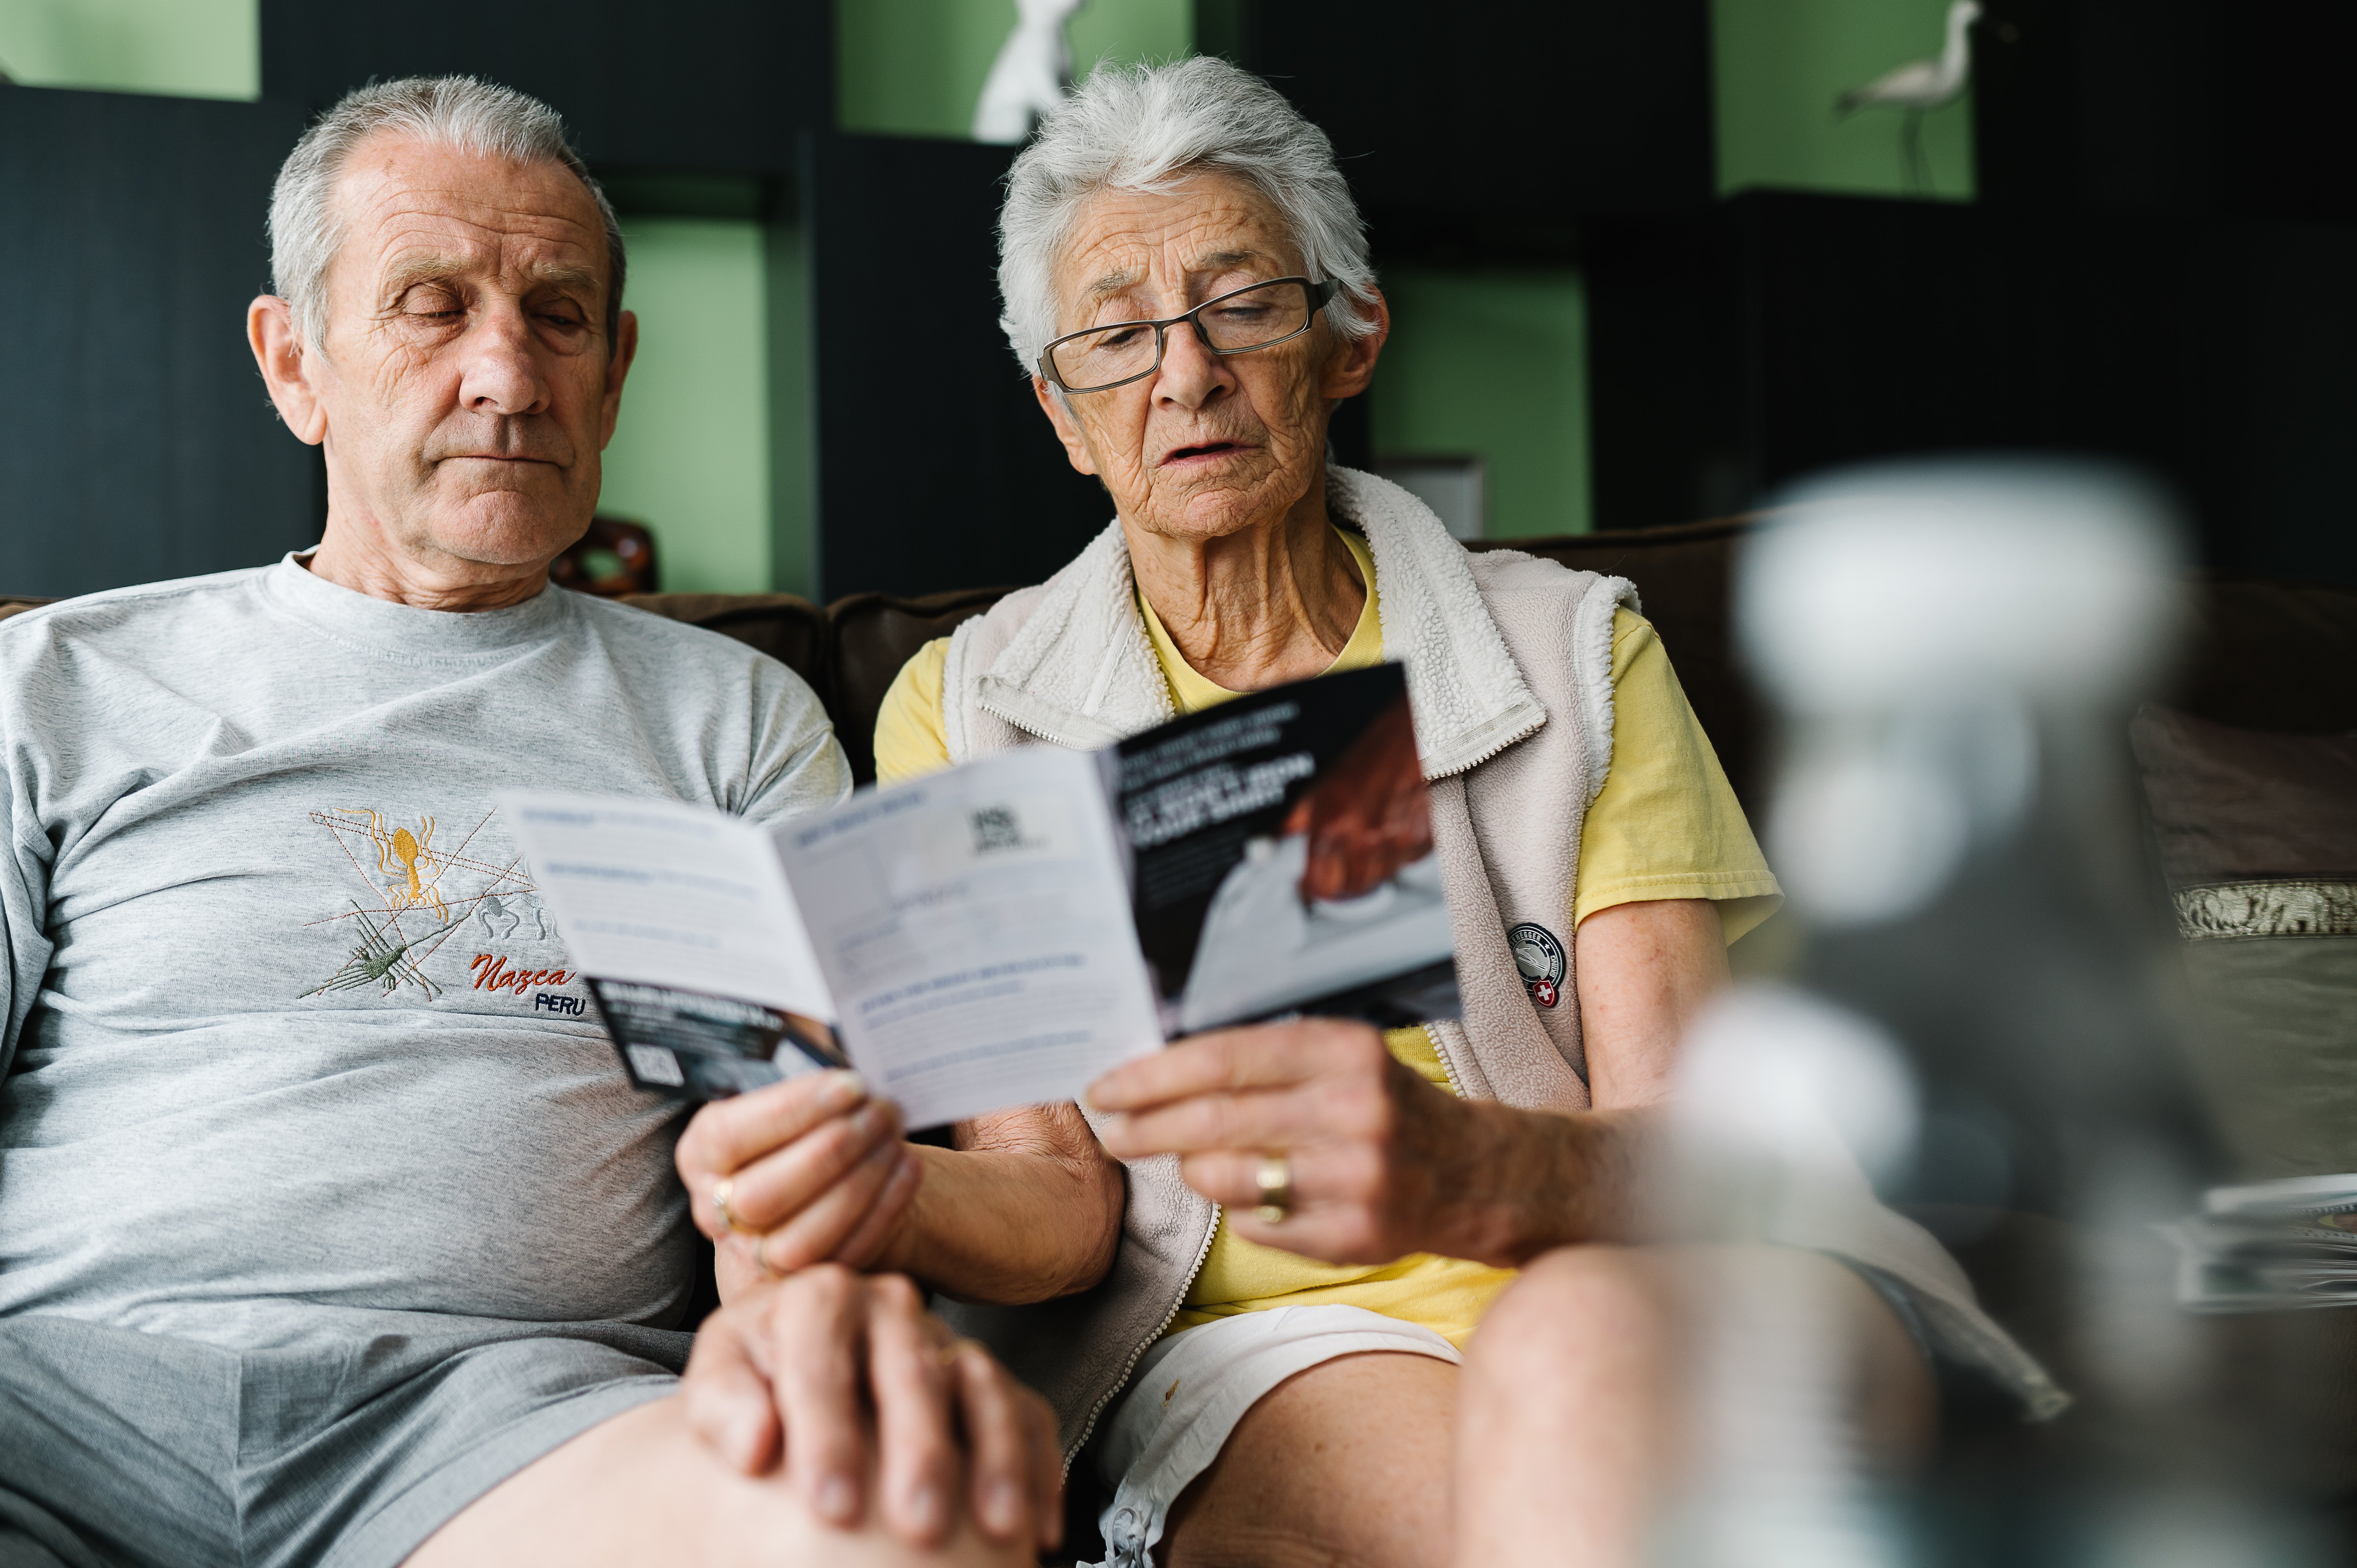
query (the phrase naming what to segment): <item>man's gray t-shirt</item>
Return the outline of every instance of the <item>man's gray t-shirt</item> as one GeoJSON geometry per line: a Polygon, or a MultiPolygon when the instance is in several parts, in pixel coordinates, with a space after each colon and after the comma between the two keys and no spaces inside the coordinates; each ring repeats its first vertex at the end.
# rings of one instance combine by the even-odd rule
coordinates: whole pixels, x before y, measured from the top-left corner
{"type": "Polygon", "coordinates": [[[6,852],[0,861],[7,1029],[0,1061],[0,1316],[38,1312],[244,1348],[333,1334],[339,1316],[392,1310],[536,1322],[670,1322],[698,1246],[670,1159],[681,1108],[630,1087],[517,848],[491,803],[500,789],[544,787],[686,800],[762,820],[831,803],[848,794],[850,771],[818,702],[790,670],[726,639],[553,587],[513,609],[461,615],[400,607],[330,585],[291,558],[271,567],[88,596],[0,622],[0,746],[5,746],[6,852]]]}

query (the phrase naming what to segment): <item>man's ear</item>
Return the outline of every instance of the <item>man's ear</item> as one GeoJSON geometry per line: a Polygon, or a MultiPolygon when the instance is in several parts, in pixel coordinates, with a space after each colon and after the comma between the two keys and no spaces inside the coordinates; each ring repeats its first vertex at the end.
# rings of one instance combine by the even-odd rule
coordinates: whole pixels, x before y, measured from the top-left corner
{"type": "Polygon", "coordinates": [[[609,444],[618,424],[619,400],[626,377],[633,362],[639,341],[639,323],[634,312],[624,311],[619,314],[616,335],[607,369],[603,397],[600,450],[609,444]]]}
{"type": "Polygon", "coordinates": [[[1328,362],[1320,395],[1330,401],[1346,399],[1364,392],[1371,383],[1376,363],[1390,331],[1389,306],[1378,289],[1369,289],[1372,299],[1360,305],[1361,314],[1373,317],[1373,329],[1361,337],[1340,338],[1339,349],[1328,362]]]}
{"type": "Polygon", "coordinates": [[[319,445],[328,432],[325,406],[310,379],[316,355],[303,344],[292,320],[291,308],[284,298],[264,295],[250,302],[247,322],[249,343],[274,405],[291,433],[308,445],[319,445]]]}
{"type": "Polygon", "coordinates": [[[1031,378],[1036,397],[1066,450],[1071,466],[1081,474],[1095,476],[1097,472],[1077,423],[1068,407],[1042,376],[1036,374],[1031,378]]]}

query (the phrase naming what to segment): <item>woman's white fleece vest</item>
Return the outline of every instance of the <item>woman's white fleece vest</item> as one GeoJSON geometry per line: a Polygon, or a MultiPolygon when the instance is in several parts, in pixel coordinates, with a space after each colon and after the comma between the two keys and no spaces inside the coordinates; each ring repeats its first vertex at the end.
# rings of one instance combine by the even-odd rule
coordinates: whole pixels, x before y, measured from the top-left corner
{"type": "MultiPolygon", "coordinates": [[[[1613,725],[1611,652],[1614,609],[1639,603],[1632,585],[1511,551],[1467,553],[1416,498],[1377,477],[1339,467],[1328,470],[1329,512],[1362,531],[1375,565],[1383,652],[1405,665],[1456,943],[1464,1020],[1431,1026],[1452,1080],[1466,1096],[1566,1114],[1589,1107],[1575,984],[1576,935],[1570,921],[1582,822],[1610,766],[1613,725]],[[1556,1005],[1540,1007],[1513,961],[1506,933],[1525,921],[1554,933],[1566,957],[1556,1005]]],[[[1028,743],[1098,748],[1175,716],[1168,685],[1138,610],[1124,532],[1117,520],[1047,584],[1013,594],[952,635],[943,673],[942,718],[953,764],[1028,743]]],[[[1218,1209],[1181,1182],[1174,1155],[1129,1163],[1123,1241],[1105,1280],[1082,1294],[1022,1308],[937,1303],[960,1330],[983,1340],[1055,1407],[1068,1461],[1179,1305],[1211,1242],[1218,1209]]],[[[1969,1284],[1935,1240],[1868,1198],[1834,1237],[1792,1239],[1867,1262],[1903,1283],[1943,1349],[1996,1370],[2040,1413],[2064,1398],[1975,1305],[1969,1284]]]]}

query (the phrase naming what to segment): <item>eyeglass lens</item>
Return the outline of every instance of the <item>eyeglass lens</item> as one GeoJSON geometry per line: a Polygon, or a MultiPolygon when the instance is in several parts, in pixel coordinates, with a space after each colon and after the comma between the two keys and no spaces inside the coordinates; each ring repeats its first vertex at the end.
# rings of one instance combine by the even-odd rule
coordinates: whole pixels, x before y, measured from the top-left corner
{"type": "MultiPolygon", "coordinates": [[[[1232,351],[1265,346],[1302,331],[1308,320],[1310,294],[1297,282],[1288,280],[1247,288],[1211,302],[1194,317],[1208,348],[1232,351]]],[[[1056,371],[1068,390],[1083,391],[1103,387],[1144,374],[1156,365],[1156,333],[1151,326],[1129,324],[1076,336],[1057,344],[1051,351],[1056,371]]]]}

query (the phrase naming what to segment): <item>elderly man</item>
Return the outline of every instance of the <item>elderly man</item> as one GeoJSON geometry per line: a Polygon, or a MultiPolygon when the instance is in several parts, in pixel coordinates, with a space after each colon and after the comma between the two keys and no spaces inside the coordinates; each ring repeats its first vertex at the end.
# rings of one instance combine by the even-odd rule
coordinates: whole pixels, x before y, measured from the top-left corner
{"type": "MultiPolygon", "coordinates": [[[[403,81],[354,92],[305,135],[282,171],[270,214],[278,295],[253,302],[248,332],[269,393],[295,435],[325,447],[330,507],[319,547],[264,568],[102,594],[19,616],[0,629],[9,851],[0,864],[6,956],[0,1106],[0,1564],[268,1564],[1023,1562],[1055,1533],[1058,1474],[1045,1411],[977,1348],[954,1341],[902,1279],[812,1270],[789,1282],[731,1276],[728,1304],[694,1340],[676,1327],[699,1248],[672,1164],[676,1109],[628,1088],[597,1026],[527,992],[471,983],[484,963],[535,974],[535,993],[585,995],[490,798],[501,786],[564,785],[678,799],[769,819],[840,800],[849,775],[820,706],[791,671],[724,639],[549,587],[546,568],[589,522],[636,338],[615,217],[543,104],[468,79],[403,81]]],[[[873,1197],[900,1171],[891,1112],[833,1074],[771,1097],[772,1117],[843,1118],[890,1145],[845,1190],[873,1197]]]]}

